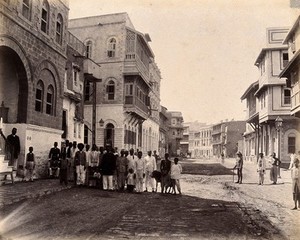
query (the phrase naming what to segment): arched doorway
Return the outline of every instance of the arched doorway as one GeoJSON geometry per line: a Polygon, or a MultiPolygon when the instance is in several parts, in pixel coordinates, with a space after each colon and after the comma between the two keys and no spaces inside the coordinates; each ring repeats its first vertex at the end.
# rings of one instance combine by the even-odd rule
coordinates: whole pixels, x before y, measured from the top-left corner
{"type": "Polygon", "coordinates": [[[114,146],[114,125],[112,123],[108,123],[105,128],[104,131],[104,141],[105,147],[109,146],[113,148],[114,146]]]}
{"type": "Polygon", "coordinates": [[[26,71],[23,63],[17,53],[12,49],[6,46],[0,46],[0,84],[0,102],[3,102],[4,106],[8,109],[7,116],[2,116],[4,120],[8,123],[26,123],[27,119],[28,93],[28,81],[26,71]]]}

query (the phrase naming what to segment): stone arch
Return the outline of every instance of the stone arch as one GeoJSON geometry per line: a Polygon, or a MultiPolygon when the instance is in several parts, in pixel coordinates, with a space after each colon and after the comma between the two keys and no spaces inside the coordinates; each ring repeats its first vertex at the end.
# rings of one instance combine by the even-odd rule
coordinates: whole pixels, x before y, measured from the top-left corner
{"type": "Polygon", "coordinates": [[[63,94],[63,88],[61,80],[59,75],[58,70],[54,64],[48,60],[42,60],[38,65],[34,73],[34,79],[38,80],[42,71],[42,70],[46,69],[50,71],[53,74],[54,78],[54,86],[56,90],[57,97],[61,96],[62,98],[63,94]]]}
{"type": "Polygon", "coordinates": [[[2,72],[3,76],[2,81],[2,90],[4,90],[1,94],[1,99],[4,103],[9,109],[8,115],[4,117],[6,117],[6,121],[10,123],[27,123],[27,111],[29,107],[28,103],[30,94],[30,87],[32,83],[32,75],[31,66],[24,49],[15,39],[9,36],[5,35],[0,35],[0,49],[3,66],[3,70],[2,72]],[[16,98],[11,99],[8,93],[19,96],[16,98]],[[5,78],[9,78],[11,81],[5,81],[5,78]]]}

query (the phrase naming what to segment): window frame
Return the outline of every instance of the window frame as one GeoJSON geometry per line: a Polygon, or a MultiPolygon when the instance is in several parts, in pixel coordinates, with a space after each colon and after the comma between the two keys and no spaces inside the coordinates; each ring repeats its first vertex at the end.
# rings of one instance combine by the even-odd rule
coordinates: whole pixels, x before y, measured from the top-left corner
{"type": "Polygon", "coordinates": [[[106,85],[106,90],[107,100],[111,101],[115,100],[115,85],[116,85],[114,80],[110,79],[109,79],[106,85]],[[110,90],[112,89],[113,91],[110,90]]]}
{"type": "Polygon", "coordinates": [[[116,50],[117,42],[116,38],[113,37],[108,40],[107,55],[108,58],[115,58],[116,56],[116,50]]]}
{"type": "Polygon", "coordinates": [[[44,85],[42,80],[39,80],[37,83],[36,87],[35,96],[35,111],[37,112],[41,112],[42,114],[43,110],[44,94],[44,85]],[[38,89],[40,92],[40,99],[37,98],[38,89]],[[37,104],[39,104],[40,110],[37,109],[37,104]]]}
{"type": "Polygon", "coordinates": [[[54,87],[51,85],[49,85],[47,89],[46,100],[46,114],[50,115],[54,115],[54,87]],[[49,102],[49,98],[50,96],[50,100],[49,102]]]}
{"type": "Polygon", "coordinates": [[[42,5],[41,18],[41,28],[40,28],[42,32],[45,32],[43,33],[48,34],[49,30],[48,32],[49,26],[49,19],[50,7],[48,1],[44,0],[42,5]],[[44,15],[44,13],[46,13],[45,17],[43,17],[44,15]]]}
{"type": "Polygon", "coordinates": [[[31,0],[24,0],[22,2],[22,16],[28,20],[30,21],[31,19],[31,0]],[[25,9],[27,13],[25,15],[25,9]],[[25,1],[29,2],[27,3],[25,3],[25,1]]]}
{"type": "Polygon", "coordinates": [[[63,28],[63,21],[64,23],[62,15],[60,13],[57,15],[56,24],[56,38],[55,36],[56,42],[60,45],[62,45],[63,28]]]}

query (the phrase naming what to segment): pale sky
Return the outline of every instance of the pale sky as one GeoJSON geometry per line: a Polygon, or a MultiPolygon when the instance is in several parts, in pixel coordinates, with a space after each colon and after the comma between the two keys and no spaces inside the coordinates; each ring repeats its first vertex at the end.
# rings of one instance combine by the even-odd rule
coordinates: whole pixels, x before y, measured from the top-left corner
{"type": "Polygon", "coordinates": [[[210,123],[215,123],[226,119],[245,120],[246,103],[239,99],[250,84],[258,79],[258,70],[254,63],[261,49],[266,44],[266,27],[290,27],[296,19],[299,13],[299,9],[293,9],[289,7],[289,0],[174,0],[86,0],[69,0],[69,18],[77,18],[123,12],[127,12],[136,30],[143,33],[149,33],[152,40],[150,45],[155,55],[155,60],[162,73],[161,90],[161,104],[171,111],[181,111],[185,122],[196,121],[210,123]]]}

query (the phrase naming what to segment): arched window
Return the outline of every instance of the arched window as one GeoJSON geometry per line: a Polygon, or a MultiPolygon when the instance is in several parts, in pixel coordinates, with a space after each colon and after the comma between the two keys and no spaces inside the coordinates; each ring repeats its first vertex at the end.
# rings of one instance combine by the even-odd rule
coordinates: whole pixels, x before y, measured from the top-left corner
{"type": "Polygon", "coordinates": [[[31,5],[31,0],[23,0],[22,7],[22,14],[26,19],[30,20],[31,16],[31,12],[30,10],[31,8],[30,3],[31,5]]]}
{"type": "Polygon", "coordinates": [[[54,89],[52,85],[50,85],[47,90],[46,103],[46,113],[50,115],[53,115],[53,111],[54,105],[53,107],[54,100],[53,102],[54,96],[54,89]]]}
{"type": "Polygon", "coordinates": [[[113,80],[109,80],[107,84],[106,90],[107,94],[107,99],[110,100],[114,100],[115,98],[115,84],[113,80]]]}
{"type": "Polygon", "coordinates": [[[92,41],[87,41],[86,44],[86,56],[87,58],[91,58],[92,50],[92,41]]]}
{"type": "Polygon", "coordinates": [[[115,147],[114,146],[114,125],[110,123],[108,123],[105,128],[104,136],[104,140],[105,146],[115,147]]]}
{"type": "Polygon", "coordinates": [[[115,38],[111,38],[110,40],[109,38],[108,47],[108,51],[107,53],[109,58],[111,58],[115,57],[116,49],[116,40],[115,38]]]}
{"type": "Polygon", "coordinates": [[[63,19],[61,14],[58,14],[56,24],[56,42],[61,45],[62,44],[63,28],[63,19]]]}
{"type": "Polygon", "coordinates": [[[43,32],[48,34],[49,20],[49,5],[47,1],[45,0],[43,2],[41,18],[41,29],[43,32]]]}
{"type": "Polygon", "coordinates": [[[36,87],[35,104],[35,111],[40,112],[42,112],[43,103],[44,87],[43,82],[40,80],[39,80],[36,87]]]}

